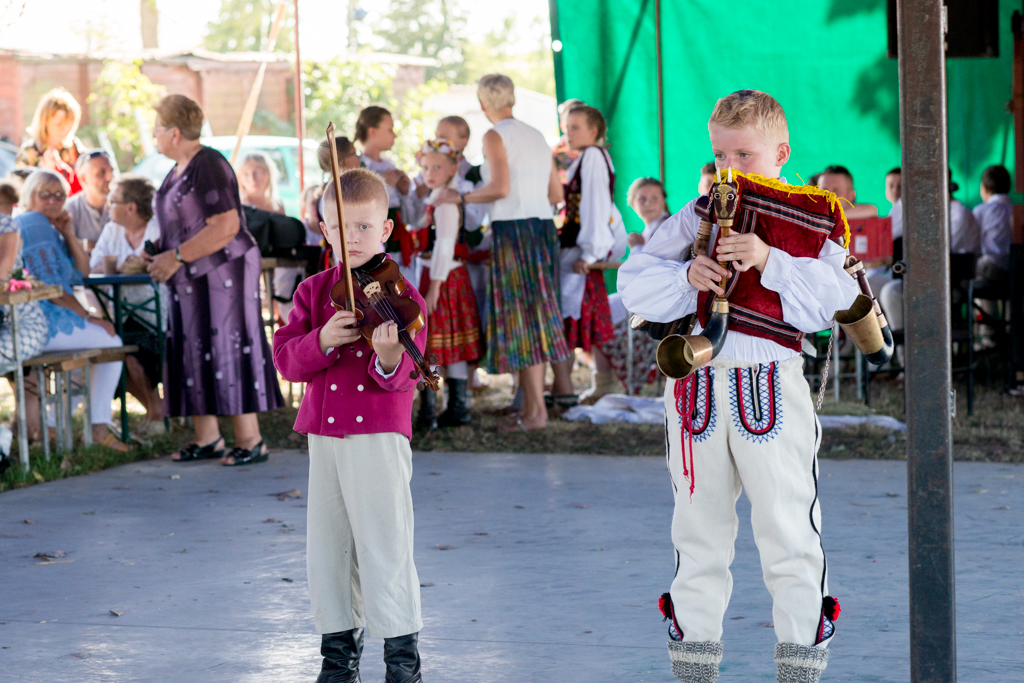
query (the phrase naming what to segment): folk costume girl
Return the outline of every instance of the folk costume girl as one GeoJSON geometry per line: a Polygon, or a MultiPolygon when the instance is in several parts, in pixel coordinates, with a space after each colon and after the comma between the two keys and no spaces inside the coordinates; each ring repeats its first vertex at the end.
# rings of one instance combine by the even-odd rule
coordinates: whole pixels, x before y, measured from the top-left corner
{"type": "MultiPolygon", "coordinates": [[[[561,256],[560,261],[561,305],[566,339],[570,348],[580,348],[601,357],[600,346],[615,339],[603,270],[590,269],[597,262],[620,258],[625,253],[627,238],[621,218],[613,202],[614,169],[608,152],[601,146],[607,129],[604,118],[596,108],[582,105],[570,110],[567,119],[567,137],[572,148],[581,152],[567,171],[565,220],[560,235],[561,256]]],[[[570,377],[572,363],[571,359],[553,365],[555,376],[553,397],[556,407],[565,408],[576,404],[570,377]]],[[[617,388],[618,384],[605,359],[600,359],[592,397],[596,398],[617,388]]]]}
{"type": "Polygon", "coordinates": [[[696,257],[690,255],[703,219],[718,222],[721,217],[709,214],[708,197],[696,198],[658,228],[642,252],[633,252],[620,270],[618,282],[626,308],[648,321],[668,323],[697,312],[696,335],[708,325],[716,294],[727,296],[727,327],[718,355],[680,380],[668,381],[665,393],[669,468],[675,496],[672,537],[676,552],[676,574],[669,592],[662,597],[662,612],[670,622],[668,648],[675,677],[689,683],[715,682],[723,652],[722,623],[732,587],[730,570],[738,524],[735,503],[742,488],[752,504],[751,519],[766,583],[772,595],[779,682],[817,682],[828,661],[827,646],[839,611],[838,602],[829,595],[823,545],[816,456],[822,434],[802,371],[801,344],[804,335],[831,327],[835,312],[847,310],[858,295],[858,286],[844,269],[849,231],[836,195],[822,190],[788,185],[778,177],[790,154],[788,126],[781,106],[768,94],[744,89],[718,101],[709,122],[710,141],[721,175],[711,193],[731,205],[731,235],[708,224],[696,257]]]}
{"type": "Polygon", "coordinates": [[[458,172],[460,152],[444,139],[425,142],[420,152],[420,157],[424,182],[431,192],[427,197],[423,227],[428,230],[427,248],[422,255],[425,264],[419,289],[425,300],[430,323],[430,334],[427,341],[426,354],[435,356],[439,365],[445,366],[448,403],[446,410],[434,424],[433,392],[428,388],[421,392],[421,410],[416,424],[421,428],[451,427],[469,424],[471,420],[466,404],[469,364],[477,361],[482,355],[482,335],[476,300],[469,275],[464,264],[470,253],[465,238],[462,207],[452,204],[434,204],[441,189],[451,188],[461,194],[473,190],[473,183],[460,179],[458,172]]]}
{"type": "Polygon", "coordinates": [[[403,274],[410,283],[419,282],[419,275],[413,255],[423,247],[415,243],[414,236],[407,227],[406,218],[415,213],[414,202],[415,193],[410,178],[382,153],[391,150],[396,138],[392,116],[388,110],[379,106],[371,106],[361,110],[356,126],[354,140],[362,146],[361,165],[379,174],[387,185],[389,198],[388,217],[394,223],[394,229],[385,247],[386,252],[393,254],[398,262],[403,274]]]}

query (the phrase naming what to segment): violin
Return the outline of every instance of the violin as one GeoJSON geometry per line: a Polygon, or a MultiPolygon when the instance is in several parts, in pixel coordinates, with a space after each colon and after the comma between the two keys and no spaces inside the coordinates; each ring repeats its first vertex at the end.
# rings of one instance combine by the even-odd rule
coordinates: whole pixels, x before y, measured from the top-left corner
{"type": "Polygon", "coordinates": [[[386,322],[394,322],[398,327],[398,338],[416,367],[409,375],[413,378],[421,376],[425,384],[435,391],[439,391],[440,377],[431,369],[428,359],[421,354],[412,337],[426,327],[426,320],[421,307],[408,293],[409,287],[396,262],[379,253],[367,263],[354,269],[350,267],[347,242],[344,236],[345,225],[343,204],[340,186],[340,176],[333,122],[328,124],[327,135],[341,236],[342,253],[338,255],[343,265],[343,278],[333,285],[330,294],[331,303],[336,311],[347,310],[354,313],[362,336],[372,346],[372,336],[375,329],[386,322]]]}

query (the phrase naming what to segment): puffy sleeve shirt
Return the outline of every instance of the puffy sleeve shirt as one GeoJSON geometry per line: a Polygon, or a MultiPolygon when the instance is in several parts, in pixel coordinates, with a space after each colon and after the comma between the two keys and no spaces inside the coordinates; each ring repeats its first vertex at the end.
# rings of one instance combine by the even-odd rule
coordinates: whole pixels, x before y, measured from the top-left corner
{"type": "MultiPolygon", "coordinates": [[[[696,311],[698,291],[688,280],[689,261],[684,260],[697,234],[699,219],[694,209],[696,198],[658,228],[642,251],[634,251],[619,270],[618,289],[628,310],[652,322],[671,322],[696,311]]],[[[761,276],[761,284],[780,295],[784,321],[805,333],[811,333],[830,328],[836,311],[849,309],[859,292],[856,282],[843,269],[847,250],[831,240],[826,240],[817,258],[796,258],[773,246],[761,276]]],[[[726,337],[721,354],[735,360],[751,362],[783,361],[799,354],[770,340],[730,331],[726,337]]],[[[717,237],[718,227],[713,226],[712,243],[717,237]]],[[[701,330],[698,322],[694,331],[701,330]]]]}

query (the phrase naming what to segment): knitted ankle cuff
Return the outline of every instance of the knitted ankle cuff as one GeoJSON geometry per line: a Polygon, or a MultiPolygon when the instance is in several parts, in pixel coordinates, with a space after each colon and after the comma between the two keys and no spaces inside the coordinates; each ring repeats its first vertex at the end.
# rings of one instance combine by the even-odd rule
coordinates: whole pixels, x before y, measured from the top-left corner
{"type": "Polygon", "coordinates": [[[668,647],[673,673],[678,680],[684,683],[715,683],[719,676],[718,666],[722,659],[723,651],[723,643],[718,641],[706,641],[702,642],[686,641],[669,641],[668,647]]]}
{"type": "Polygon", "coordinates": [[[777,683],[818,683],[822,671],[826,668],[829,655],[827,648],[812,647],[790,643],[776,643],[774,660],[778,666],[777,683]]]}

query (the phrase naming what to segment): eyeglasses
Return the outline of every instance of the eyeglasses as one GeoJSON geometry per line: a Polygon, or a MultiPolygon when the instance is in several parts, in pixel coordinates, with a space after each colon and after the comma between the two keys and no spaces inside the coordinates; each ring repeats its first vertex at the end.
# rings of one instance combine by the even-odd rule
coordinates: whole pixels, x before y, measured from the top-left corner
{"type": "Polygon", "coordinates": [[[90,160],[101,157],[105,158],[109,161],[110,157],[108,153],[104,150],[97,149],[86,152],[81,155],[83,157],[87,160],[90,160]]]}
{"type": "Polygon", "coordinates": [[[36,196],[43,201],[49,201],[51,200],[62,201],[67,197],[66,193],[62,191],[53,192],[44,190],[36,193],[36,196]]]}

